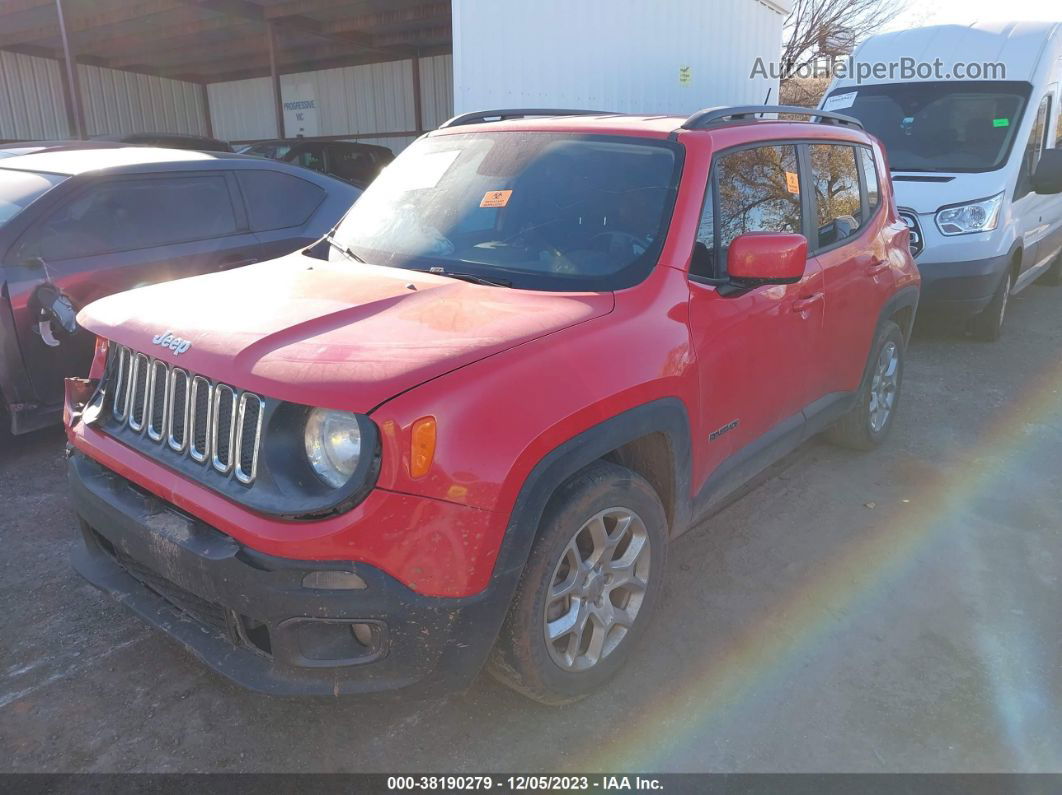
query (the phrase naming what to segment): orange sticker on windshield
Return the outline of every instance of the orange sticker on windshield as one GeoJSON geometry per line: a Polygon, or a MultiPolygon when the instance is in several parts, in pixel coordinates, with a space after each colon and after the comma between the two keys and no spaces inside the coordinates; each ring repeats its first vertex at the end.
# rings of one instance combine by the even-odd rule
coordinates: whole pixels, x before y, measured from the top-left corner
{"type": "Polygon", "coordinates": [[[486,193],[480,205],[481,208],[498,208],[506,206],[513,191],[511,190],[501,190],[499,191],[490,191],[486,193]]]}
{"type": "Polygon", "coordinates": [[[800,193],[798,173],[786,171],[785,173],[787,190],[792,193],[796,194],[800,193]]]}

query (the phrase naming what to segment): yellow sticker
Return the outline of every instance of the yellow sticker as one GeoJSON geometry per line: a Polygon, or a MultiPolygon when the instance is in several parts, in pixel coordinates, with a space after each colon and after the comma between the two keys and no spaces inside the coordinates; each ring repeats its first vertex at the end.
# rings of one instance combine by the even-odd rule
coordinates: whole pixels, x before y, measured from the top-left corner
{"type": "Polygon", "coordinates": [[[798,174],[794,172],[785,171],[787,190],[792,193],[798,194],[800,190],[798,174]]]}
{"type": "Polygon", "coordinates": [[[498,208],[506,206],[513,191],[511,190],[501,190],[499,191],[490,191],[486,193],[480,205],[481,208],[498,208]]]}

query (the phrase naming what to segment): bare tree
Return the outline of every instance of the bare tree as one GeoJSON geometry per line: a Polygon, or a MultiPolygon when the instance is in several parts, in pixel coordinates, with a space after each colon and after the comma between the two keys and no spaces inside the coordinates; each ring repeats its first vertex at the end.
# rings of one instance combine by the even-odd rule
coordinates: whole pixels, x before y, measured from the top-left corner
{"type": "Polygon", "coordinates": [[[904,11],[906,4],[905,0],[795,0],[793,8],[784,25],[783,34],[783,50],[781,58],[781,73],[784,79],[800,67],[805,66],[819,58],[830,58],[850,53],[860,40],[873,33],[904,11]]]}

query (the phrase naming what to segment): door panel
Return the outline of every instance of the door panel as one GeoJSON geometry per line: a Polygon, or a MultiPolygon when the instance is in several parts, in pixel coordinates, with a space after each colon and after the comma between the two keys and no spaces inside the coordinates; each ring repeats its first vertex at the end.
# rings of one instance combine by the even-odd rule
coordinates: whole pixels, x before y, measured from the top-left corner
{"type": "Polygon", "coordinates": [[[803,233],[806,181],[801,177],[796,145],[777,143],[724,152],[715,157],[691,266],[690,328],[698,365],[701,426],[708,429],[707,439],[698,439],[694,482],[697,489],[729,458],[731,464],[785,428],[802,426],[801,410],[813,400],[811,374],[818,368],[824,319],[828,308],[821,267],[814,259],[808,261],[804,278],[795,285],[764,285],[735,294],[721,294],[719,286],[726,283],[726,259],[730,242],[743,233],[762,231],[803,233]]]}
{"type": "Polygon", "coordinates": [[[824,325],[822,357],[812,376],[813,399],[857,389],[865,367],[880,308],[893,290],[895,277],[890,265],[886,241],[882,232],[886,214],[880,210],[880,186],[872,152],[865,147],[833,144],[813,144],[806,147],[814,187],[813,196],[815,218],[816,260],[821,268],[829,302],[824,325]]]}
{"type": "Polygon", "coordinates": [[[1049,92],[1041,100],[1036,109],[1034,124],[1026,144],[1011,209],[1019,233],[1023,241],[1022,272],[1029,270],[1050,254],[1051,242],[1048,236],[1051,228],[1051,215],[1058,210],[1058,197],[1038,194],[1031,190],[1031,177],[1039,160],[1039,156],[1047,140],[1052,97],[1049,92]]]}

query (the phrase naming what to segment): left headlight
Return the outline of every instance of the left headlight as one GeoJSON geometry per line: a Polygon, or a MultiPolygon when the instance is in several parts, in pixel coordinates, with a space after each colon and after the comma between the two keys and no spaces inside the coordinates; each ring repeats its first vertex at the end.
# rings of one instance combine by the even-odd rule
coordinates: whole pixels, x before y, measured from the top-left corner
{"type": "Polygon", "coordinates": [[[996,228],[1003,197],[1003,192],[989,198],[963,204],[942,208],[936,214],[935,221],[941,233],[948,236],[962,234],[990,231],[996,228]]]}
{"type": "Polygon", "coordinates": [[[316,408],[309,412],[306,424],[304,442],[307,458],[313,469],[323,482],[334,488],[340,488],[350,480],[361,461],[363,442],[361,425],[356,415],[344,411],[316,408]]]}

